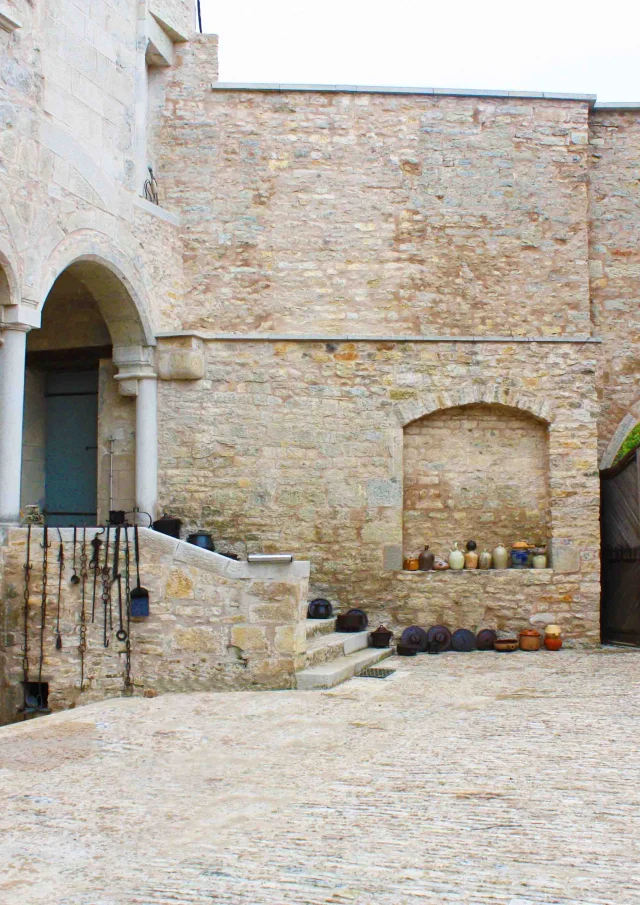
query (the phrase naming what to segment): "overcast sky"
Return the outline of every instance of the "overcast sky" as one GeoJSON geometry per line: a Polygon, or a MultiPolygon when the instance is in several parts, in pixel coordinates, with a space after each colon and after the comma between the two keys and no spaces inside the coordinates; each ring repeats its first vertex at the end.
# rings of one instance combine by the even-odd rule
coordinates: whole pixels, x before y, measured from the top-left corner
{"type": "Polygon", "coordinates": [[[597,94],[600,101],[640,101],[640,2],[636,0],[611,0],[604,2],[565,0],[400,0],[242,0],[201,0],[204,31],[220,35],[220,80],[225,81],[282,82],[554,91],[597,94]]]}

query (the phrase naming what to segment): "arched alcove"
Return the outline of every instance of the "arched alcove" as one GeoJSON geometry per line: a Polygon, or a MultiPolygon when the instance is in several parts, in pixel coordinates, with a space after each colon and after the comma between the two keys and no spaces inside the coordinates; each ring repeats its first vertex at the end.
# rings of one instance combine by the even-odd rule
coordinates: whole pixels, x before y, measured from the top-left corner
{"type": "Polygon", "coordinates": [[[408,552],[429,544],[436,554],[447,555],[454,540],[463,543],[472,538],[483,548],[490,549],[499,542],[507,544],[520,539],[539,544],[547,544],[550,524],[548,426],[545,421],[517,408],[497,403],[473,403],[436,410],[404,426],[404,475],[403,548],[408,552]]]}
{"type": "Polygon", "coordinates": [[[43,303],[41,328],[29,332],[27,341],[21,506],[37,503],[45,510],[49,525],[92,524],[105,518],[109,509],[131,510],[135,504],[135,399],[119,395],[112,349],[137,349],[146,344],[149,329],[126,282],[115,273],[113,263],[91,256],[73,260],[51,283],[43,303]]]}

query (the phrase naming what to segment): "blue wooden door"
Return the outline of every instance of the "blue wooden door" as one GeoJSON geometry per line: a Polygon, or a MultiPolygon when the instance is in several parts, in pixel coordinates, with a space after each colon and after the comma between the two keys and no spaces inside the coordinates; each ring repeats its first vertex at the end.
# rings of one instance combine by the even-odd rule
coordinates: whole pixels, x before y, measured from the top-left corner
{"type": "Polygon", "coordinates": [[[97,427],[98,405],[98,374],[96,370],[51,372],[47,375],[46,394],[46,411],[45,507],[47,524],[54,526],[95,525],[97,518],[97,427]]]}

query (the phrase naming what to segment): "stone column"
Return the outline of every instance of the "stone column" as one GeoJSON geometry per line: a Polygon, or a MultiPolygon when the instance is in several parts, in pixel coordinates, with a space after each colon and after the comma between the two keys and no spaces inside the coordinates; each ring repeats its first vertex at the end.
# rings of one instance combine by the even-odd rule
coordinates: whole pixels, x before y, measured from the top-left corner
{"type": "Polygon", "coordinates": [[[155,520],[156,515],[158,484],[158,446],[157,423],[157,380],[155,376],[140,376],[137,382],[136,411],[136,454],[135,458],[136,480],[136,506],[143,512],[149,513],[155,520]]]}
{"type": "Polygon", "coordinates": [[[26,336],[31,327],[20,323],[3,324],[2,341],[0,348],[0,523],[19,523],[21,479],[23,421],[25,370],[26,336]]]}

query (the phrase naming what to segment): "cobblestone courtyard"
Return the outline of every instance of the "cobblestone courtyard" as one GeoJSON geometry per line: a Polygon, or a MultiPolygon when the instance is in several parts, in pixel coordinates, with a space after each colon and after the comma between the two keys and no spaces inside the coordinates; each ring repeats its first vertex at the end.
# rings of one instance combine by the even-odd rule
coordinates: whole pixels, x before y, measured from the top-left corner
{"type": "Polygon", "coordinates": [[[387,680],[359,679],[328,692],[282,692],[176,695],[148,700],[115,700],[0,730],[0,773],[2,785],[0,901],[5,905],[145,905],[336,903],[388,905],[451,903],[635,905],[640,899],[640,651],[605,650],[531,654],[458,654],[387,661],[399,671],[387,680]]]}

